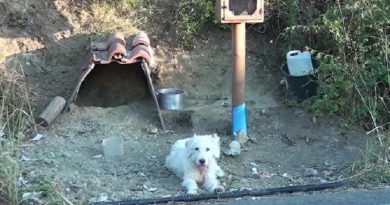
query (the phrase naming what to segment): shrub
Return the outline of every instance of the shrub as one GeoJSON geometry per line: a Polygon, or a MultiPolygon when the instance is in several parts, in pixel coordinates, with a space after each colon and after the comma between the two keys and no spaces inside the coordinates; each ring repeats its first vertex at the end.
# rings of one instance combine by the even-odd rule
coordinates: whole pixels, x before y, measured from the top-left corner
{"type": "MultiPolygon", "coordinates": [[[[320,80],[319,96],[309,101],[310,109],[317,113],[326,112],[343,116],[351,122],[359,122],[370,133],[375,133],[375,137],[371,139],[363,161],[362,172],[366,178],[373,178],[369,176],[382,176],[377,180],[386,181],[390,179],[389,173],[390,159],[389,145],[390,137],[389,133],[390,123],[390,42],[390,5],[384,0],[364,0],[356,1],[343,1],[327,2],[328,5],[315,8],[320,12],[310,16],[313,21],[302,21],[297,25],[290,25],[283,31],[282,36],[285,49],[298,48],[304,45],[309,45],[314,52],[315,56],[321,63],[317,74],[320,80]]],[[[319,1],[314,1],[316,6],[319,1]]]]}
{"type": "Polygon", "coordinates": [[[342,3],[333,3],[326,12],[320,15],[307,25],[288,26],[283,34],[286,48],[298,48],[303,45],[309,45],[318,52],[316,56],[321,62],[318,74],[320,80],[320,96],[312,103],[312,109],[316,111],[323,111],[340,114],[365,123],[369,119],[375,124],[384,124],[390,121],[389,109],[390,105],[389,90],[389,51],[390,11],[389,6],[382,0],[364,0],[360,1],[346,1],[342,3]],[[300,36],[294,41],[295,36],[300,36]]]}
{"type": "Polygon", "coordinates": [[[176,26],[176,34],[178,38],[179,43],[188,48],[193,48],[194,44],[195,38],[199,36],[199,33],[202,27],[208,23],[215,22],[215,6],[211,0],[181,0],[175,5],[177,6],[176,11],[177,11],[175,20],[176,26]]]}

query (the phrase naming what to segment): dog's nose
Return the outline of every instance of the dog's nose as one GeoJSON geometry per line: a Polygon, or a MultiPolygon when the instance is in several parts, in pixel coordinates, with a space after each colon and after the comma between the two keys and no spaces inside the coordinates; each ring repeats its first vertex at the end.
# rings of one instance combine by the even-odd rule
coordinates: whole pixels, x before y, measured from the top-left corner
{"type": "Polygon", "coordinates": [[[205,159],[200,159],[199,162],[201,164],[205,164],[205,159]]]}

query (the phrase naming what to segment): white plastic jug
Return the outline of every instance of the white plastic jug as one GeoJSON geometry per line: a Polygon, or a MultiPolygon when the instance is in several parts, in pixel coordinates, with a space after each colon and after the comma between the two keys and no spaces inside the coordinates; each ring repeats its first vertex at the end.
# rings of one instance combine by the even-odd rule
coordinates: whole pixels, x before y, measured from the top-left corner
{"type": "Polygon", "coordinates": [[[287,65],[289,70],[289,74],[293,76],[300,76],[309,75],[313,74],[313,67],[310,52],[308,51],[304,51],[302,52],[298,50],[292,50],[294,51],[289,51],[287,54],[287,65]]]}

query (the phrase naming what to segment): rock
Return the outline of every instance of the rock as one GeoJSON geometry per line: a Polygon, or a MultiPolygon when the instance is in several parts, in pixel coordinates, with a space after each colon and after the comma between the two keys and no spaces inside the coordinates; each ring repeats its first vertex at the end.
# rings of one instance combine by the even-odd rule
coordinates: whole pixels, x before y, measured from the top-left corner
{"type": "Polygon", "coordinates": [[[281,86],[285,86],[286,84],[286,80],[285,79],[281,79],[279,83],[281,86]]]}
{"type": "Polygon", "coordinates": [[[25,200],[31,199],[36,200],[38,200],[42,195],[42,191],[38,192],[26,192],[22,194],[22,199],[25,200]]]}
{"type": "Polygon", "coordinates": [[[324,177],[328,177],[333,174],[333,171],[331,170],[327,170],[323,171],[323,173],[324,177]]]}
{"type": "Polygon", "coordinates": [[[42,134],[38,134],[38,133],[31,139],[29,140],[32,141],[38,141],[42,139],[43,139],[44,136],[42,134]]]}
{"type": "Polygon", "coordinates": [[[252,174],[256,175],[259,174],[257,168],[253,167],[252,170],[251,168],[252,174]]]}
{"type": "Polygon", "coordinates": [[[157,190],[157,188],[149,188],[148,191],[151,192],[156,192],[157,190]]]}
{"type": "Polygon", "coordinates": [[[229,107],[229,104],[226,102],[222,102],[221,105],[223,107],[229,107]]]}
{"type": "Polygon", "coordinates": [[[249,163],[253,166],[258,166],[256,163],[252,162],[249,163]]]}
{"type": "Polygon", "coordinates": [[[250,140],[249,136],[245,133],[242,131],[238,131],[240,132],[236,135],[238,139],[240,144],[244,144],[250,140]]]}
{"type": "Polygon", "coordinates": [[[98,196],[90,198],[89,201],[90,203],[103,202],[108,202],[108,198],[107,194],[103,193],[99,193],[101,194],[98,194],[98,196]]]}
{"type": "Polygon", "coordinates": [[[99,154],[92,157],[92,158],[96,159],[104,157],[103,156],[103,154],[99,154]]]}
{"type": "Polygon", "coordinates": [[[27,157],[26,158],[23,154],[20,160],[20,161],[24,162],[22,161],[29,161],[32,159],[27,157]]]}
{"type": "Polygon", "coordinates": [[[260,171],[262,172],[259,172],[257,176],[258,176],[259,179],[263,180],[272,178],[273,174],[271,174],[265,171],[260,171]]]}
{"type": "Polygon", "coordinates": [[[318,171],[312,168],[306,168],[304,172],[304,176],[307,177],[312,177],[318,175],[318,171]]]}
{"type": "Polygon", "coordinates": [[[320,179],[320,183],[328,183],[328,181],[324,179],[320,179]]]}
{"type": "Polygon", "coordinates": [[[324,163],[325,166],[331,166],[333,164],[329,161],[327,159],[324,163]]]}
{"type": "MultiPolygon", "coordinates": [[[[22,177],[24,176],[20,176],[17,180],[16,183],[17,187],[21,187],[25,186],[29,184],[29,182],[22,177]]],[[[26,194],[25,192],[24,194],[26,194]]]]}
{"type": "Polygon", "coordinates": [[[158,128],[154,127],[150,129],[149,132],[151,134],[158,134],[159,132],[158,128]]]}
{"type": "Polygon", "coordinates": [[[284,173],[283,172],[282,177],[289,178],[290,178],[290,175],[288,173],[284,173]]]}
{"type": "Polygon", "coordinates": [[[225,152],[226,155],[231,156],[236,156],[240,154],[241,153],[241,149],[240,142],[236,140],[232,141],[229,145],[230,149],[225,152]]]}

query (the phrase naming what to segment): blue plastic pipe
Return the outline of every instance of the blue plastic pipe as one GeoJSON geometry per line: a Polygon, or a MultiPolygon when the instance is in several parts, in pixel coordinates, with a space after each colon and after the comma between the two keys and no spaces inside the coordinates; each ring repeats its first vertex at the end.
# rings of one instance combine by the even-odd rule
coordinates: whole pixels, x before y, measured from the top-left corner
{"type": "Polygon", "coordinates": [[[232,108],[232,130],[231,139],[234,140],[238,140],[237,137],[239,133],[246,135],[247,135],[247,129],[246,116],[246,112],[245,103],[244,103],[240,105],[232,108]]]}

